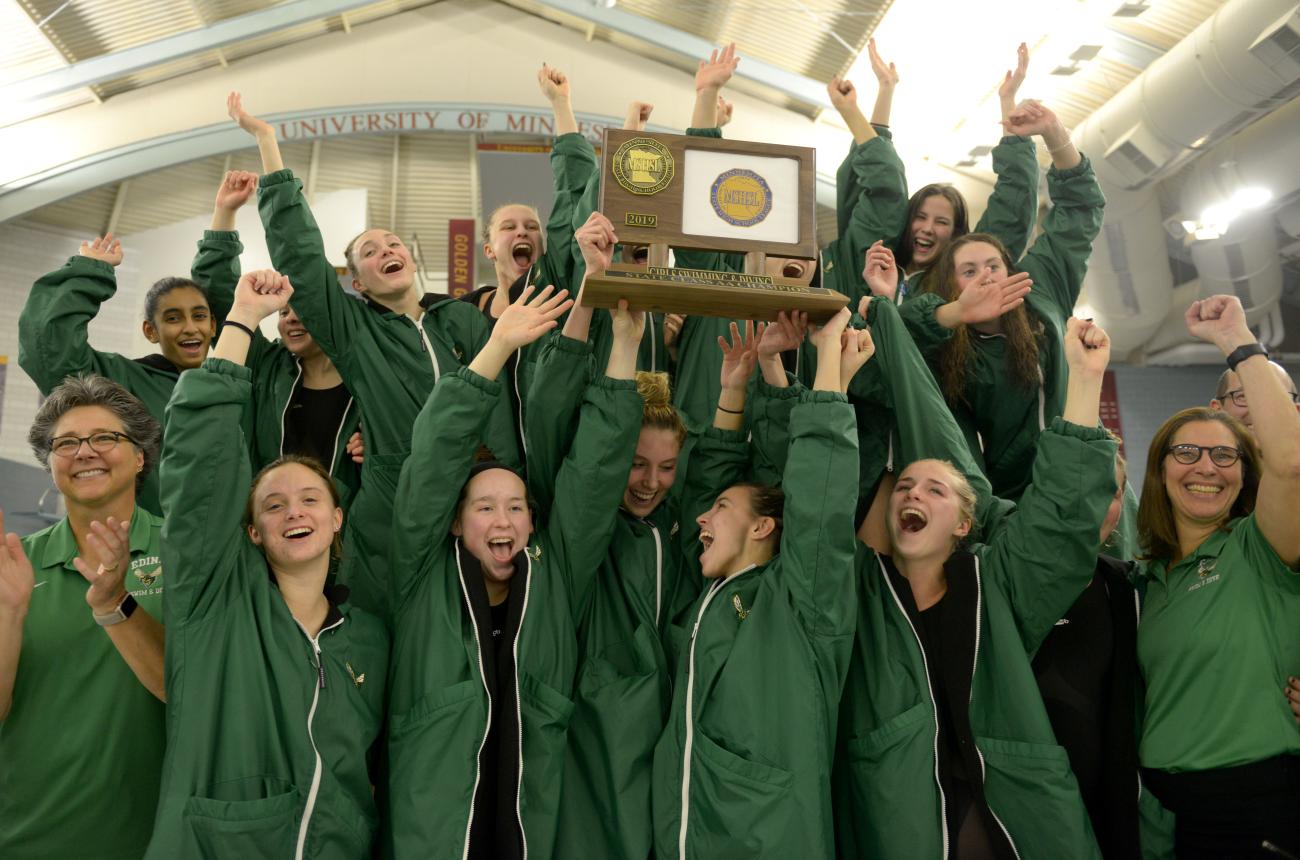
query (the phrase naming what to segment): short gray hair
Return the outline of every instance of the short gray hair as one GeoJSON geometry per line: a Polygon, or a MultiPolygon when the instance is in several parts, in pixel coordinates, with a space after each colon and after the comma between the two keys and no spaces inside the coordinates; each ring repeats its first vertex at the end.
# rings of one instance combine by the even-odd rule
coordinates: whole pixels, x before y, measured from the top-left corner
{"type": "Polygon", "coordinates": [[[54,428],[60,418],[72,409],[88,406],[99,406],[113,413],[122,424],[125,432],[144,456],[144,465],[136,479],[137,492],[145,478],[157,464],[160,450],[162,431],[161,425],[140,400],[119,384],[107,378],[92,374],[84,374],[68,377],[52,391],[42,404],[29,431],[28,441],[38,462],[48,473],[54,428]]]}

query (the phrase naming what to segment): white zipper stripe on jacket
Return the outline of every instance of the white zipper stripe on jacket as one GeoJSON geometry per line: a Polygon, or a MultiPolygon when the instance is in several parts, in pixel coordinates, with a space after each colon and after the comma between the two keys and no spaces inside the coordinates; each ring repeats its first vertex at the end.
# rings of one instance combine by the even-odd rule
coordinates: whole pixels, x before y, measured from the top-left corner
{"type": "MultiPolygon", "coordinates": [[[[975,645],[972,663],[970,698],[968,702],[968,710],[973,700],[973,690],[980,645],[982,628],[982,585],[979,556],[974,556],[975,570],[976,595],[975,634],[975,645]]],[[[1006,827],[986,798],[985,803],[993,817],[1006,837],[1016,858],[1020,856],[1014,840],[1006,827]]],[[[981,784],[985,784],[985,765],[982,753],[972,737],[973,743],[980,764],[981,774],[981,784]]]]}
{"type": "Polygon", "coordinates": [[[291,393],[285,404],[281,414],[280,426],[281,434],[280,444],[279,448],[281,457],[285,455],[285,443],[286,435],[287,413],[293,400],[293,393],[303,376],[302,364],[300,359],[295,359],[298,367],[298,371],[291,389],[291,393]]]}
{"type": "Polygon", "coordinates": [[[521,860],[528,860],[528,843],[522,815],[521,802],[524,771],[523,726],[519,683],[520,671],[518,655],[518,647],[528,607],[532,578],[531,564],[532,559],[525,546],[526,571],[527,575],[519,623],[513,645],[513,651],[518,741],[518,774],[516,800],[516,813],[521,838],[523,843],[521,860]]]}
{"type": "Polygon", "coordinates": [[[335,442],[330,462],[325,466],[332,478],[338,461],[340,444],[342,443],[341,437],[346,425],[348,414],[355,400],[350,395],[341,416],[339,426],[335,434],[335,442]]]}
{"type": "Polygon", "coordinates": [[[646,319],[648,332],[650,336],[650,347],[651,351],[650,364],[650,370],[654,372],[658,371],[657,362],[657,357],[656,342],[654,326],[654,318],[651,312],[646,319]]]}
{"type": "Polygon", "coordinates": [[[658,627],[660,618],[662,602],[662,573],[663,555],[661,537],[656,526],[650,523],[648,523],[654,537],[656,549],[656,611],[655,616],[656,630],[658,627]]]}
{"type": "MultiPolygon", "coordinates": [[[[1141,597],[1136,588],[1134,588],[1135,620],[1135,630],[1140,625],[1141,615],[1141,597]]],[[[1140,768],[1136,770],[1137,792],[1137,800],[1139,804],[1144,788],[1142,781],[1140,768]]]]}
{"type": "Polygon", "coordinates": [[[479,631],[476,618],[473,611],[460,562],[460,542],[458,538],[454,543],[454,550],[456,559],[458,578],[469,615],[474,634],[480,677],[488,702],[488,710],[484,733],[475,756],[475,775],[471,792],[469,812],[466,823],[462,860],[468,860],[470,845],[470,838],[475,809],[475,800],[481,776],[481,755],[491,728],[492,718],[492,695],[487,683],[483,663],[479,631]]]}
{"type": "Polygon", "coordinates": [[[686,860],[686,845],[689,811],[689,797],[691,762],[693,746],[693,684],[694,660],[696,639],[703,615],[712,599],[727,583],[757,566],[752,564],[716,582],[702,600],[691,635],[687,670],[685,712],[686,732],[683,755],[682,798],[678,845],[679,849],[679,860],[686,860]]]}
{"type": "Polygon", "coordinates": [[[413,323],[417,329],[430,357],[434,376],[435,385],[440,377],[440,368],[433,345],[422,325],[422,319],[416,319],[408,315],[408,317],[413,323]]]}
{"type": "Polygon", "coordinates": [[[1038,410],[1039,428],[1040,432],[1046,429],[1045,406],[1045,382],[1041,364],[1037,368],[1039,382],[1038,391],[1038,410]]]}
{"type": "Polygon", "coordinates": [[[295,860],[303,860],[306,840],[311,819],[318,796],[323,767],[321,757],[314,740],[313,726],[314,716],[318,705],[320,691],[326,682],[319,640],[320,635],[343,624],[345,619],[340,617],[335,623],[320,630],[315,638],[311,637],[302,626],[298,625],[311,644],[315,655],[318,674],[314,687],[314,694],[307,718],[307,732],[314,756],[314,773],[300,824],[295,853],[295,860]]]}
{"type": "Polygon", "coordinates": [[[922,656],[928,692],[931,700],[934,723],[934,777],[940,800],[940,817],[942,837],[942,857],[947,858],[949,851],[949,835],[946,817],[946,798],[941,783],[939,769],[939,738],[940,724],[937,704],[930,679],[928,661],[922,641],[917,631],[900,600],[881,558],[878,554],[877,561],[882,577],[891,594],[900,613],[913,633],[922,656]]]}

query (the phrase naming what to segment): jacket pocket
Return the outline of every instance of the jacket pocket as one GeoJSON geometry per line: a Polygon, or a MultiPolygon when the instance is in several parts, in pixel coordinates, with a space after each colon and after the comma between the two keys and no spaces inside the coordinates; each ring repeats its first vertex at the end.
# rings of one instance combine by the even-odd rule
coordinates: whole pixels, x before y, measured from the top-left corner
{"type": "Polygon", "coordinates": [[[688,839],[696,856],[730,860],[758,857],[799,856],[800,846],[788,844],[790,832],[802,832],[803,826],[792,827],[790,821],[795,805],[789,802],[794,776],[784,769],[743,757],[726,749],[699,731],[697,726],[693,736],[694,762],[687,762],[690,769],[688,839]]]}
{"type": "Polygon", "coordinates": [[[300,792],[289,782],[271,777],[255,777],[213,785],[205,792],[208,796],[193,796],[188,799],[182,812],[183,847],[182,856],[218,860],[227,858],[280,860],[293,854],[304,806],[300,792]],[[254,799],[242,799],[254,795],[263,795],[254,799]]]}
{"type": "Polygon", "coordinates": [[[584,662],[578,684],[578,698],[592,699],[607,685],[658,674],[660,669],[654,632],[647,624],[640,624],[632,637],[615,642],[584,662]]]}
{"type": "Polygon", "coordinates": [[[885,721],[865,735],[848,741],[848,751],[851,759],[875,759],[895,745],[895,742],[906,738],[915,732],[917,724],[930,717],[930,725],[934,726],[930,710],[925,702],[919,702],[915,705],[885,721]]]}
{"type": "Polygon", "coordinates": [[[864,735],[849,738],[846,744],[847,762],[842,763],[842,778],[837,799],[837,827],[851,831],[856,849],[864,856],[936,856],[942,853],[939,789],[935,776],[935,724],[930,702],[923,701],[888,719],[864,735]]]}
{"type": "Polygon", "coordinates": [[[448,724],[452,722],[458,723],[463,716],[461,707],[455,707],[473,699],[485,691],[482,682],[475,677],[435,690],[422,698],[404,713],[392,715],[389,722],[389,741],[397,740],[410,733],[435,723],[448,724]]]}
{"type": "MultiPolygon", "coordinates": [[[[569,725],[575,706],[570,699],[544,682],[520,671],[518,676],[519,702],[523,739],[520,808],[530,855],[550,857],[555,839],[569,725]]],[[[502,739],[502,751],[508,747],[502,739]]]]}
{"type": "Polygon", "coordinates": [[[1035,856],[1055,856],[1077,858],[1099,857],[1099,851],[1065,749],[1059,745],[977,737],[976,744],[985,762],[985,792],[989,805],[1022,852],[1029,849],[1035,856]]]}
{"type": "Polygon", "coordinates": [[[364,858],[371,857],[377,825],[376,820],[357,805],[350,796],[338,789],[320,794],[312,818],[307,845],[307,855],[322,858],[364,858]]]}

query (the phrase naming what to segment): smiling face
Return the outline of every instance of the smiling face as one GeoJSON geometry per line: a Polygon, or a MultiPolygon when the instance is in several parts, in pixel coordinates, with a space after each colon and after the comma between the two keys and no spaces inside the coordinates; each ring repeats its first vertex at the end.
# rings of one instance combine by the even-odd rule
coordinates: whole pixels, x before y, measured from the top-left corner
{"type": "MultiPolygon", "coordinates": [[[[1254,433],[1253,423],[1249,403],[1239,376],[1232,369],[1224,372],[1220,387],[1223,393],[1211,400],[1210,406],[1235,417],[1254,433]]],[[[1296,384],[1284,368],[1275,362],[1269,362],[1270,366],[1277,375],[1287,393],[1293,396],[1296,392],[1296,384]]],[[[1299,402],[1296,409],[1300,409],[1299,402]]]]}
{"type": "Polygon", "coordinates": [[[711,509],[697,518],[703,550],[700,557],[702,574],[707,578],[725,577],[742,569],[746,562],[763,563],[773,555],[772,539],[777,533],[777,522],[773,517],[759,515],[754,508],[754,488],[740,485],[731,487],[718,496],[711,509]]]}
{"type": "Polygon", "coordinates": [[[951,467],[937,460],[921,460],[911,464],[902,473],[896,483],[889,502],[889,524],[895,556],[908,560],[946,558],[972,528],[971,500],[962,496],[970,491],[951,467]]]}
{"type": "MultiPolygon", "coordinates": [[[[1226,520],[1243,486],[1243,461],[1239,459],[1229,467],[1217,466],[1207,452],[1201,452],[1200,458],[1190,466],[1180,463],[1171,454],[1165,453],[1162,462],[1164,486],[1177,521],[1193,525],[1213,524],[1226,520]]],[[[1189,444],[1206,447],[1221,446],[1239,448],[1238,440],[1229,427],[1216,421],[1191,421],[1179,428],[1171,437],[1170,446],[1189,444]]]]}
{"type": "Polygon", "coordinates": [[[773,256],[767,256],[765,263],[765,273],[771,277],[797,281],[804,286],[810,285],[816,268],[813,260],[773,256]]]}
{"type": "Polygon", "coordinates": [[[327,560],[335,537],[342,524],[342,510],[334,504],[334,498],[323,477],[302,464],[289,462],[265,472],[252,490],[252,524],[247,527],[250,540],[263,549],[268,561],[274,569],[287,569],[327,560]]]}
{"type": "Polygon", "coordinates": [[[513,472],[499,468],[491,468],[477,474],[471,479],[451,530],[480,564],[491,591],[492,583],[506,584],[514,573],[513,560],[516,554],[526,548],[533,526],[523,481],[513,472]]]}
{"type": "Polygon", "coordinates": [[[677,460],[680,450],[677,433],[666,428],[642,427],[622,503],[624,508],[635,516],[647,517],[658,507],[674,484],[677,473],[677,460]]]}
{"type": "Polygon", "coordinates": [[[953,237],[956,214],[952,203],[941,194],[935,193],[925,198],[915,212],[908,228],[912,243],[911,263],[914,268],[921,269],[926,268],[932,264],[953,237]]]}
{"type": "Polygon", "coordinates": [[[622,244],[620,247],[620,261],[625,264],[643,267],[648,267],[649,245],[622,244]]]}
{"type": "Polygon", "coordinates": [[[354,270],[353,287],[360,293],[378,300],[394,300],[400,298],[415,285],[415,267],[410,251],[398,236],[386,230],[372,229],[361,234],[352,242],[349,260],[354,270]]]}
{"type": "Polygon", "coordinates": [[[281,341],[290,352],[298,358],[303,359],[309,358],[319,354],[321,350],[291,307],[287,306],[280,311],[277,326],[281,341]]]}
{"type": "Polygon", "coordinates": [[[486,257],[494,262],[497,273],[511,283],[525,273],[541,256],[544,251],[540,219],[535,208],[521,204],[511,204],[499,208],[493,213],[488,228],[488,236],[483,249],[486,257]]]}
{"type": "Polygon", "coordinates": [[[181,286],[170,290],[159,297],[153,319],[143,322],[143,331],[148,340],[159,345],[162,355],[180,370],[198,367],[207,356],[209,345],[216,333],[215,322],[206,299],[200,290],[187,286],[181,286]]]}
{"type": "Polygon", "coordinates": [[[985,242],[973,241],[959,246],[953,254],[954,274],[959,292],[972,285],[987,283],[1003,279],[1008,276],[1008,264],[997,247],[985,242]]]}
{"type": "MultiPolygon", "coordinates": [[[[68,503],[89,507],[104,507],[128,494],[134,498],[136,477],[144,464],[144,455],[133,443],[120,439],[109,451],[95,452],[88,442],[83,442],[71,458],[51,453],[48,460],[55,485],[68,503]]],[[[89,437],[99,433],[125,433],[124,425],[112,411],[101,406],[81,406],[70,409],[59,418],[52,431],[52,439],[69,436],[89,437]]]]}

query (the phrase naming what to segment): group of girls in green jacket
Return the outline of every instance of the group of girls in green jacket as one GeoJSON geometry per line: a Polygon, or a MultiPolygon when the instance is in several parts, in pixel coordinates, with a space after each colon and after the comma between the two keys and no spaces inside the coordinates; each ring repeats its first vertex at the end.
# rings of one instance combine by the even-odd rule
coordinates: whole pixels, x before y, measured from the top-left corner
{"type": "MultiPolygon", "coordinates": [[[[868,46],[880,88],[870,121],[847,80],[827,89],[855,141],[838,175],[838,236],[816,261],[768,257],[769,273],[841,289],[851,306],[817,327],[795,312],[768,323],[586,308],[580,286],[614,261],[647,262],[597,208],[595,151],[577,131],[566,75],[544,65],[537,80],[556,117],[551,216],[516,202],[487,213],[483,244],[496,280],[462,300],[422,294],[411,250],[388,229],[365,230],[346,246],[349,297],[329,260],[300,181],[284,166],[272,128],[230,96],[228,114],[257,141],[264,173],[227,173],[189,278],[161,280],[149,293],[144,332],[162,353],[136,362],[90,349],[85,325],[113,289],[122,246],[106,235],[34,286],[22,319],[22,363],[47,395],[29,439],[68,504],[66,519],[0,549],[0,848],[4,857],[530,858],[897,857],[1224,857],[1300,850],[1300,687],[1298,666],[1300,418],[1229,296],[1198,301],[1188,312],[1189,332],[1222,348],[1249,399],[1254,435],[1226,413],[1191,409],[1172,418],[1152,442],[1136,525],[1124,463],[1098,415],[1110,341],[1096,325],[1071,317],[1104,203],[1089,164],[1046,106],[1015,100],[1028,51],[999,88],[1006,137],[993,154],[998,182],[975,232],[954,189],[929,185],[910,198],[887,124],[898,71],[868,46]],[[234,216],[255,188],[274,269],[241,274],[234,216]],[[1036,135],[1046,143],[1053,208],[1024,257],[1036,215],[1036,135]],[[276,315],[280,339],[260,334],[276,315]]],[[[716,136],[732,109],[719,94],[739,62],[731,45],[699,64],[692,134],[716,136]]],[[[682,250],[678,265],[739,269],[738,259],[682,250]]],[[[650,106],[633,102],[627,125],[644,128],[650,106]]]]}

